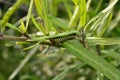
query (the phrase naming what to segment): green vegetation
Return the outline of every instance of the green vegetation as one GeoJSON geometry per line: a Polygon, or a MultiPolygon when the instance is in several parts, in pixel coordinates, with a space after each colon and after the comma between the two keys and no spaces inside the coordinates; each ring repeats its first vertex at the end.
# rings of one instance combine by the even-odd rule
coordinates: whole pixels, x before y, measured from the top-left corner
{"type": "Polygon", "coordinates": [[[8,0],[0,0],[0,58],[0,64],[1,62],[0,71],[0,80],[7,80],[5,79],[12,80],[120,80],[120,36],[119,38],[120,32],[119,26],[120,24],[120,5],[119,7],[120,1],[118,0],[98,0],[100,1],[94,0],[8,0]]]}

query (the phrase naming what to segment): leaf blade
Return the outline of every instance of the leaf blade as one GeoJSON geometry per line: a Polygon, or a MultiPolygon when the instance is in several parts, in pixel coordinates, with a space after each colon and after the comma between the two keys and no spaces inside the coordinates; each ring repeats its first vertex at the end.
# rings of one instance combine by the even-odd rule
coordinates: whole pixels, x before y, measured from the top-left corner
{"type": "Polygon", "coordinates": [[[86,63],[93,67],[94,68],[102,73],[107,77],[112,80],[119,80],[120,79],[120,75],[119,77],[120,73],[116,68],[101,57],[100,57],[96,54],[84,48],[80,45],[79,44],[78,42],[74,42],[74,45],[72,40],[72,42],[71,42],[66,42],[62,44],[64,47],[68,49],[68,51],[73,52],[72,54],[76,56],[78,58],[82,60],[86,63]]]}

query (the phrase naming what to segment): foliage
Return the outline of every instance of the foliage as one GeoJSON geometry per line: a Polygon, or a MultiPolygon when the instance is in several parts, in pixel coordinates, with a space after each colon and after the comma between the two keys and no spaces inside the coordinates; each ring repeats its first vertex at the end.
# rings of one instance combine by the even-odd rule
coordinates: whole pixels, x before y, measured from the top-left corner
{"type": "Polygon", "coordinates": [[[119,49],[120,39],[119,35],[120,29],[119,30],[120,12],[119,8],[120,0],[105,0],[107,1],[102,0],[98,1],[94,0],[16,0],[0,0],[0,25],[1,23],[0,30],[0,64],[1,62],[0,71],[0,80],[27,80],[25,79],[32,80],[104,80],[108,79],[113,80],[120,80],[120,58],[119,49]]]}

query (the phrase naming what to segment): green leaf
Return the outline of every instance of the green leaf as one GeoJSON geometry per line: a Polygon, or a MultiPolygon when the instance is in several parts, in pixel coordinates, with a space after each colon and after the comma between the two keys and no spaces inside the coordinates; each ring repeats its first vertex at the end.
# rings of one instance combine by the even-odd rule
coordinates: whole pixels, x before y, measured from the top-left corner
{"type": "MultiPolygon", "coordinates": [[[[73,24],[77,23],[77,20],[79,16],[79,11],[80,7],[78,6],[76,6],[73,14],[68,24],[68,28],[71,29],[73,26],[73,24]]],[[[76,26],[76,25],[75,24],[75,26],[76,26]]]]}
{"type": "Polygon", "coordinates": [[[20,6],[20,5],[24,3],[24,0],[17,0],[8,10],[3,17],[1,23],[0,23],[2,27],[1,30],[1,32],[4,32],[6,23],[7,23],[12,15],[20,6]]]}
{"type": "Polygon", "coordinates": [[[71,5],[69,5],[67,0],[63,0],[63,2],[67,11],[67,12],[69,16],[70,19],[72,16],[71,5]]]}
{"type": "Polygon", "coordinates": [[[49,19],[51,20],[53,24],[57,26],[58,28],[62,28],[63,30],[67,30],[68,24],[68,22],[62,19],[55,17],[51,15],[49,15],[49,19]]]}
{"type": "Polygon", "coordinates": [[[115,17],[116,18],[111,20],[113,21],[109,22],[111,23],[107,25],[109,26],[107,30],[107,34],[108,36],[110,32],[116,27],[117,27],[118,23],[119,25],[120,19],[120,10],[119,10],[115,17]]]}
{"type": "Polygon", "coordinates": [[[43,17],[43,12],[41,0],[34,0],[35,2],[35,3],[36,10],[38,14],[42,19],[43,17]]]}
{"type": "Polygon", "coordinates": [[[70,54],[71,53],[78,58],[91,66],[95,69],[102,73],[108,78],[112,80],[120,80],[120,71],[119,70],[115,68],[116,67],[112,65],[106,61],[106,60],[99,56],[95,53],[91,52],[93,51],[88,50],[81,46],[79,42],[75,41],[70,41],[72,42],[66,42],[62,44],[69,52],[70,50],[70,54]]]}
{"type": "Polygon", "coordinates": [[[119,45],[120,43],[120,37],[107,38],[95,37],[87,37],[87,41],[88,43],[96,45],[96,44],[101,45],[119,45]]]}
{"type": "Polygon", "coordinates": [[[45,30],[44,29],[43,25],[41,23],[37,23],[34,17],[31,15],[31,19],[36,28],[40,31],[45,34],[47,34],[45,30]]]}
{"type": "Polygon", "coordinates": [[[41,17],[44,23],[43,27],[44,25],[44,28],[43,28],[46,33],[47,36],[49,33],[49,31],[56,29],[55,28],[52,23],[49,19],[48,10],[48,1],[46,0],[35,0],[36,9],[39,15],[39,17],[41,17]],[[39,11],[39,9],[40,9],[40,10],[39,11]]]}
{"type": "Polygon", "coordinates": [[[31,19],[35,27],[40,31],[41,31],[41,29],[35,19],[33,15],[31,15],[31,19]]]}
{"type": "Polygon", "coordinates": [[[72,0],[75,5],[78,5],[80,0],[72,0]]]}
{"type": "Polygon", "coordinates": [[[102,5],[103,1],[104,0],[100,0],[97,5],[97,6],[94,11],[94,14],[98,13],[98,12],[100,9],[102,5]]]}
{"type": "Polygon", "coordinates": [[[23,22],[23,20],[20,20],[21,24],[19,27],[19,28],[23,34],[27,32],[26,28],[23,22]]]}
{"type": "MultiPolygon", "coordinates": [[[[98,35],[102,36],[105,32],[107,28],[108,30],[109,26],[108,26],[112,19],[113,15],[112,11],[109,16],[106,20],[106,22],[102,30],[100,31],[102,32],[97,31],[99,32],[98,35]]],[[[102,24],[101,26],[103,26],[102,24]]]]}
{"type": "Polygon", "coordinates": [[[41,41],[37,43],[28,47],[24,48],[24,50],[27,50],[39,45],[41,42],[41,41]]]}
{"type": "Polygon", "coordinates": [[[41,0],[43,9],[43,12],[44,18],[43,18],[45,26],[46,33],[48,34],[50,30],[50,22],[48,16],[48,4],[47,0],[41,0]]]}
{"type": "Polygon", "coordinates": [[[116,59],[120,60],[120,54],[118,52],[106,50],[102,50],[101,52],[107,56],[109,56],[115,59],[116,59]]]}
{"type": "Polygon", "coordinates": [[[21,30],[15,26],[9,23],[6,23],[6,26],[16,31],[21,32],[21,30]]]}
{"type": "Polygon", "coordinates": [[[82,27],[84,27],[86,23],[86,14],[87,16],[86,9],[86,0],[80,0],[80,5],[79,3],[80,8],[79,12],[80,10],[80,19],[79,23],[78,30],[82,27]]]}
{"type": "Polygon", "coordinates": [[[26,26],[26,30],[27,30],[29,23],[29,22],[31,15],[33,4],[34,0],[31,0],[30,3],[30,4],[27,16],[26,26]]]}
{"type": "Polygon", "coordinates": [[[108,23],[111,21],[112,17],[111,12],[112,14],[112,9],[113,9],[118,0],[113,0],[115,1],[111,1],[111,2],[108,7],[107,7],[99,13],[88,22],[84,29],[85,31],[87,27],[90,27],[89,31],[92,31],[92,33],[98,36],[102,36],[107,28],[108,28],[108,23]]]}

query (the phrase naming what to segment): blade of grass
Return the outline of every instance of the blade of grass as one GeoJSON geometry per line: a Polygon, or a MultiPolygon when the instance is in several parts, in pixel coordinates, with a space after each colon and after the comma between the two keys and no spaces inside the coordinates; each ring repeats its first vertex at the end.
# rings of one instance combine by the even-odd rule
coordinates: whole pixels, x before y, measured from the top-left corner
{"type": "Polygon", "coordinates": [[[108,7],[104,9],[101,13],[105,13],[112,9],[118,1],[119,0],[110,0],[110,3],[108,7]]]}
{"type": "Polygon", "coordinates": [[[36,9],[38,15],[43,19],[43,10],[41,0],[33,0],[35,1],[35,5],[36,9]]]}
{"type": "Polygon", "coordinates": [[[47,0],[41,0],[42,6],[43,8],[43,12],[44,18],[43,18],[45,26],[46,32],[48,35],[50,30],[50,29],[49,25],[50,26],[48,15],[48,5],[47,0]]]}
{"type": "Polygon", "coordinates": [[[37,46],[31,50],[30,51],[27,55],[21,62],[18,66],[9,77],[8,80],[13,80],[14,78],[20,71],[26,64],[30,59],[36,52],[39,46],[37,46]]]}
{"type": "Polygon", "coordinates": [[[99,26],[99,28],[97,29],[97,34],[98,36],[102,36],[104,34],[105,31],[109,26],[108,25],[109,24],[112,18],[112,11],[110,11],[110,13],[108,12],[108,15],[107,15],[103,18],[103,21],[102,21],[103,23],[99,26]],[[104,21],[104,22],[103,22],[104,21]]]}
{"type": "Polygon", "coordinates": [[[67,0],[62,0],[64,4],[68,14],[69,18],[70,20],[72,16],[71,7],[70,5],[69,5],[67,0]]]}
{"type": "Polygon", "coordinates": [[[43,25],[41,23],[37,23],[34,17],[34,16],[31,15],[31,19],[36,28],[40,31],[45,34],[47,34],[45,30],[44,29],[43,25]]]}
{"type": "Polygon", "coordinates": [[[25,48],[22,50],[27,50],[39,45],[41,42],[39,42],[35,44],[25,48]]]}
{"type": "Polygon", "coordinates": [[[106,55],[104,56],[109,56],[115,59],[119,59],[118,60],[120,59],[120,54],[118,52],[106,50],[104,50],[100,51],[104,54],[106,55]]]}
{"type": "Polygon", "coordinates": [[[43,32],[44,33],[41,29],[41,27],[39,27],[39,26],[35,19],[33,15],[31,15],[31,19],[33,23],[38,30],[43,32]]]}
{"type": "Polygon", "coordinates": [[[18,28],[15,26],[9,23],[6,23],[6,25],[4,25],[14,30],[22,33],[22,31],[18,28]]]}
{"type": "Polygon", "coordinates": [[[95,8],[94,14],[98,13],[98,12],[102,5],[103,0],[100,0],[98,4],[97,5],[96,10],[95,8]]]}
{"type": "MultiPolygon", "coordinates": [[[[92,23],[95,24],[93,22],[96,21],[97,19],[101,19],[101,21],[104,21],[102,19],[105,17],[103,15],[105,15],[106,16],[106,13],[111,13],[112,10],[116,3],[117,3],[118,0],[115,0],[113,1],[108,5],[108,7],[105,8],[104,10],[103,10],[94,17],[86,25],[85,27],[84,30],[87,30],[88,27],[90,27],[90,26],[92,23]],[[100,17],[103,17],[103,18],[100,17]]],[[[96,26],[95,26],[96,27],[96,26]]],[[[97,28],[96,28],[97,29],[97,28]]]]}
{"type": "Polygon", "coordinates": [[[108,78],[112,80],[119,80],[120,79],[120,75],[119,77],[120,74],[120,71],[117,69],[112,65],[106,61],[106,60],[99,56],[95,53],[91,52],[91,51],[86,49],[81,46],[79,42],[75,41],[70,41],[72,42],[68,41],[70,42],[66,42],[62,44],[69,52],[70,50],[70,54],[71,53],[78,58],[91,66],[95,69],[101,72],[102,73],[108,78]]]}
{"type": "Polygon", "coordinates": [[[42,0],[41,3],[42,1],[43,11],[44,18],[43,18],[45,26],[44,26],[47,34],[49,34],[49,31],[56,31],[56,28],[54,27],[52,22],[49,18],[49,14],[48,11],[49,13],[48,8],[49,10],[48,5],[48,1],[46,0],[42,0]]]}
{"type": "Polygon", "coordinates": [[[31,0],[30,3],[30,4],[27,16],[26,27],[26,31],[28,28],[28,26],[31,15],[33,4],[34,0],[31,0]]]}
{"type": "Polygon", "coordinates": [[[77,21],[79,13],[79,8],[81,7],[77,6],[76,7],[72,16],[68,24],[68,28],[71,29],[73,27],[73,23],[74,25],[77,21]]]}
{"type": "Polygon", "coordinates": [[[80,5],[79,3],[80,9],[80,19],[78,27],[78,32],[80,29],[80,28],[84,27],[86,23],[86,13],[87,15],[86,6],[86,0],[80,0],[80,5]]]}
{"type": "Polygon", "coordinates": [[[48,24],[46,24],[46,21],[45,20],[47,19],[45,18],[48,11],[45,11],[46,10],[45,8],[46,8],[46,5],[44,5],[44,3],[45,1],[42,0],[35,0],[35,7],[36,7],[36,11],[37,11],[37,13],[42,20],[45,21],[45,23],[42,24],[41,23],[39,24],[40,26],[39,26],[42,31],[44,34],[48,34],[48,24]],[[46,25],[47,25],[47,29],[46,29],[46,25]],[[45,25],[44,25],[45,24],[45,25]]]}
{"type": "Polygon", "coordinates": [[[68,24],[68,22],[62,19],[55,17],[51,15],[49,15],[49,19],[53,22],[52,23],[58,27],[64,29],[62,30],[67,30],[68,24]]]}
{"type": "Polygon", "coordinates": [[[23,21],[24,20],[20,20],[21,24],[19,27],[20,31],[21,29],[22,34],[28,33],[27,32],[26,28],[23,21]]]}
{"type": "Polygon", "coordinates": [[[108,29],[107,30],[107,34],[108,34],[119,24],[120,20],[120,10],[119,10],[114,20],[113,19],[109,25],[108,29]]]}
{"type": "Polygon", "coordinates": [[[92,0],[88,0],[86,6],[86,11],[88,11],[90,7],[92,0]]]}
{"type": "Polygon", "coordinates": [[[96,46],[96,44],[103,45],[119,45],[120,43],[120,37],[107,38],[95,37],[87,37],[87,42],[91,44],[95,44],[96,46]]]}
{"type": "Polygon", "coordinates": [[[55,28],[52,23],[49,19],[48,10],[48,4],[47,0],[35,0],[36,9],[39,15],[42,19],[44,23],[43,22],[44,29],[46,33],[46,35],[48,35],[50,30],[54,30],[55,28]],[[38,3],[37,4],[37,2],[38,2],[38,3]],[[42,10],[39,10],[40,9],[42,10]]]}

